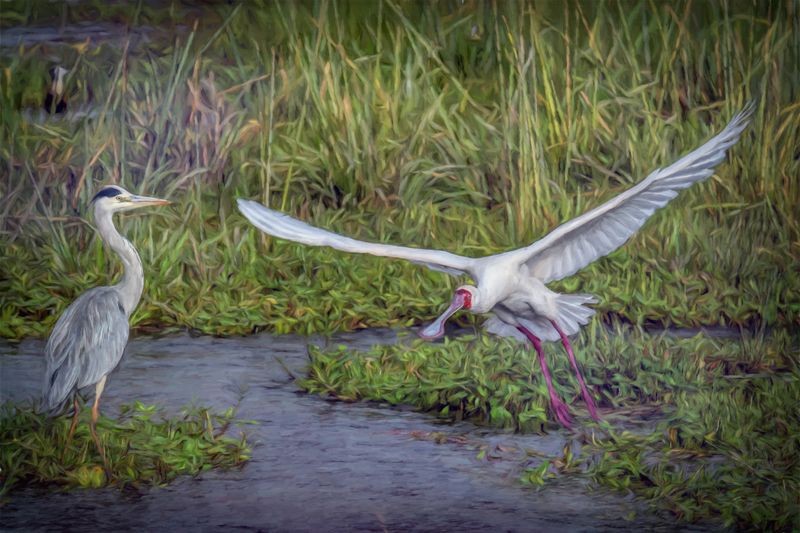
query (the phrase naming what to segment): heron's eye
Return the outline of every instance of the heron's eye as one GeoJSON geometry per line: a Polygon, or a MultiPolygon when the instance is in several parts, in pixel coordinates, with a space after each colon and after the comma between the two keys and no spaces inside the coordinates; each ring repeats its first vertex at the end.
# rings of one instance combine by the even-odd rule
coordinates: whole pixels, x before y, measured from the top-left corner
{"type": "Polygon", "coordinates": [[[119,195],[115,197],[118,202],[124,202],[129,201],[129,197],[123,195],[119,195]]]}

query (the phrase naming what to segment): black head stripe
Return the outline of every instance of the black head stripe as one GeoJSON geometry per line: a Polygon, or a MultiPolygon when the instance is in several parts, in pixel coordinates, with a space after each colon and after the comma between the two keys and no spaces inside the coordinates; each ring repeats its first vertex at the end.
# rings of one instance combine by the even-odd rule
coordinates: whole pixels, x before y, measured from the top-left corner
{"type": "Polygon", "coordinates": [[[118,195],[123,194],[123,191],[113,186],[109,186],[102,189],[92,198],[91,203],[92,203],[98,199],[104,197],[114,197],[118,195]]]}

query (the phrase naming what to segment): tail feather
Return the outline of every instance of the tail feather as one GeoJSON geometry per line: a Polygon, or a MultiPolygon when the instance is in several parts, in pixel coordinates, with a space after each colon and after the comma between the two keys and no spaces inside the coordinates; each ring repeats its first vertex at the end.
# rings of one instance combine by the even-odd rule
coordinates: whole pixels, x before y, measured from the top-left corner
{"type": "MultiPolygon", "coordinates": [[[[597,299],[592,295],[580,294],[571,294],[567,295],[558,295],[556,304],[558,311],[558,316],[556,320],[563,331],[568,335],[572,335],[578,332],[583,325],[587,324],[595,312],[592,308],[587,307],[586,304],[597,303],[597,299]]],[[[518,318],[520,323],[543,341],[555,341],[560,340],[560,336],[551,323],[549,319],[543,316],[536,316],[525,318],[518,318]]],[[[513,326],[506,324],[496,317],[490,317],[484,324],[485,330],[498,336],[511,337],[524,342],[527,338],[513,326]]]]}
{"type": "Polygon", "coordinates": [[[75,391],[78,380],[78,368],[76,364],[69,365],[65,359],[59,362],[57,367],[51,368],[51,364],[47,365],[46,373],[43,384],[42,395],[42,402],[39,409],[40,413],[50,416],[56,416],[63,411],[65,405],[75,391]]]}

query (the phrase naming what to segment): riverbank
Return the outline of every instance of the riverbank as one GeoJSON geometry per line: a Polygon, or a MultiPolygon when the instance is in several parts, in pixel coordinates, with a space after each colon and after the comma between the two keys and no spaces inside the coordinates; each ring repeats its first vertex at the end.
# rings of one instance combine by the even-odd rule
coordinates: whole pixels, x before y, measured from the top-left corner
{"type": "MultiPolygon", "coordinates": [[[[611,334],[590,328],[572,343],[605,422],[592,424],[577,401],[572,408],[579,417],[572,433],[548,421],[546,391],[527,348],[488,337],[457,336],[443,343],[423,343],[390,330],[366,330],[330,338],[268,335],[226,338],[178,336],[133,339],[123,366],[109,378],[104,414],[115,418],[120,405],[135,400],[159,405],[171,416],[187,403],[198,402],[218,411],[237,406],[236,417],[257,422],[244,427],[253,457],[240,469],[179,479],[164,489],[106,490],[56,495],[34,488],[12,491],[3,509],[17,527],[45,526],[75,508],[111,506],[124,527],[145,526],[161,519],[167,510],[193,509],[167,518],[200,526],[301,529],[330,520],[330,530],[395,528],[452,529],[447,522],[470,529],[496,531],[498,523],[510,530],[559,529],[613,528],[623,521],[637,528],[674,530],[676,516],[686,528],[717,529],[722,524],[744,528],[781,529],[795,524],[800,473],[795,452],[800,426],[795,407],[800,399],[800,377],[797,372],[798,338],[779,331],[766,338],[665,337],[626,331],[611,334]],[[253,508],[270,508],[270,516],[253,515],[253,508]],[[42,505],[46,513],[31,514],[31,505],[42,505]],[[190,502],[205,502],[199,515],[190,502]]],[[[38,395],[43,341],[27,340],[20,344],[0,341],[1,399],[21,402],[38,395]]],[[[566,359],[557,344],[547,344],[547,351],[557,388],[568,402],[581,397],[566,359]]],[[[93,527],[107,524],[99,511],[85,522],[93,527]]]]}
{"type": "MultiPolygon", "coordinates": [[[[556,388],[578,417],[575,439],[581,442],[581,457],[566,451],[527,471],[529,482],[539,485],[583,473],[601,485],[637,495],[676,514],[681,520],[715,519],[739,528],[778,529],[797,526],[800,516],[797,497],[800,492],[800,468],[795,445],[800,439],[800,419],[796,407],[800,401],[800,337],[797,332],[773,331],[769,336],[748,334],[726,339],[699,335],[687,338],[667,334],[651,335],[635,328],[608,330],[593,322],[572,340],[575,354],[604,421],[593,425],[582,403],[580,389],[560,343],[547,343],[545,347],[556,388]]],[[[469,420],[485,426],[527,432],[551,432],[555,426],[545,383],[529,346],[485,335],[465,335],[434,344],[408,338],[402,343],[355,351],[344,347],[311,351],[312,359],[307,376],[299,382],[306,390],[345,401],[371,400],[415,407],[445,420],[469,420]]]]}
{"type": "MultiPolygon", "coordinates": [[[[196,400],[218,411],[238,404],[237,416],[258,422],[245,428],[253,448],[252,458],[242,469],[205,472],[196,477],[179,479],[167,487],[88,490],[59,493],[33,488],[10,493],[2,505],[4,528],[26,530],[70,526],[88,529],[142,530],[175,526],[181,529],[276,529],[292,531],[371,531],[396,530],[545,531],[618,529],[620,521],[636,529],[675,531],[674,518],[623,495],[590,488],[584,479],[565,479],[538,489],[519,481],[527,465],[540,464],[542,457],[558,456],[574,437],[557,429],[546,435],[524,435],[478,427],[470,423],[444,424],[427,415],[373,403],[348,404],[301,393],[288,372],[301,376],[308,362],[307,342],[326,344],[320,338],[264,335],[226,339],[205,337],[171,336],[160,339],[134,338],[122,367],[109,378],[104,413],[114,417],[119,406],[134,399],[162,405],[172,415],[183,405],[196,400]]],[[[29,340],[17,345],[0,340],[0,380],[3,400],[21,401],[38,394],[42,342],[29,340]]],[[[333,337],[329,343],[364,350],[373,345],[396,342],[392,331],[365,331],[333,337]]],[[[685,526],[692,531],[706,531],[711,525],[685,526]]]]}

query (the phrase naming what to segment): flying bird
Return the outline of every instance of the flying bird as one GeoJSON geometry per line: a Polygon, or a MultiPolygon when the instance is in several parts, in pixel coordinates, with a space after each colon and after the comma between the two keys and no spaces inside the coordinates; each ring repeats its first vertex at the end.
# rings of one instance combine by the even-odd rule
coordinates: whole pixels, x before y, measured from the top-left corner
{"type": "Polygon", "coordinates": [[[96,432],[99,403],[108,375],[120,363],[129,335],[129,319],[140,299],[144,282],[142,263],[134,246],[116,230],[112,218],[114,213],[150,206],[167,205],[172,202],[161,199],[134,195],[116,185],[109,185],[102,188],[92,199],[97,230],[104,242],[116,252],[124,265],[123,277],[117,285],[94,287],[81,295],[60,316],[48,340],[45,350],[46,371],[43,382],[41,411],[53,416],[58,415],[71,396],[74,406],[74,414],[68,437],[69,442],[77,425],[79,409],[77,391],[95,385],[95,395],[90,426],[91,435],[105,464],[105,454],[96,432]]]}
{"type": "Polygon", "coordinates": [[[709,177],[748,124],[754,106],[748,105],[719,133],[704,144],[667,167],[653,171],[641,182],[601,205],[557,227],[543,238],[526,247],[481,258],[466,257],[447,252],[360,241],[312,226],[250,200],[238,199],[239,209],[250,222],[264,232],[277,237],[313,246],[328,246],[341,251],[403,259],[454,275],[468,274],[476,284],[457,287],[449,305],[442,315],[418,333],[422,338],[433,339],[443,336],[445,320],[462,308],[475,313],[492,313],[482,326],[490,333],[530,342],[537,353],[555,417],[565,427],[570,427],[571,417],[568,407],[556,394],[542,348],[542,341],[561,341],[576,375],[587,409],[594,420],[599,420],[594,401],[587,388],[568,338],[588,322],[595,311],[586,305],[598,302],[593,296],[581,294],[560,294],[548,289],[547,284],[569,276],[620,247],[638,230],[655,211],[668,203],[680,190],[709,177]]]}

